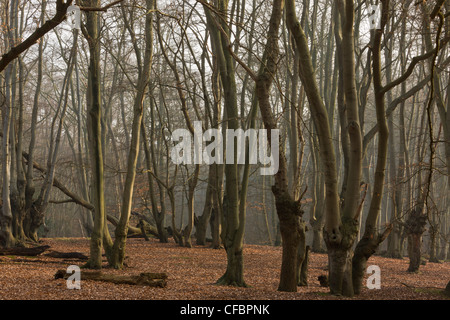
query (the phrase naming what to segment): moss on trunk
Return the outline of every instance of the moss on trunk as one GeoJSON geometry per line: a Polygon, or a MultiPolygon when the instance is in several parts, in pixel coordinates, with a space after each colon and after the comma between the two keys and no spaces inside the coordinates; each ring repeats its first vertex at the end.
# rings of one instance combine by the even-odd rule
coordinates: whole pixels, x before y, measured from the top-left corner
{"type": "Polygon", "coordinates": [[[244,280],[243,273],[243,252],[240,250],[237,251],[229,248],[227,251],[227,267],[226,271],[222,277],[215,284],[222,285],[228,285],[240,287],[248,287],[244,280]]]}
{"type": "Polygon", "coordinates": [[[286,192],[282,192],[273,187],[273,192],[275,197],[277,213],[280,221],[280,231],[282,239],[282,259],[280,279],[278,291],[297,292],[298,276],[298,271],[303,261],[299,261],[299,251],[302,253],[300,258],[304,259],[304,255],[306,251],[305,230],[305,225],[301,217],[303,212],[298,201],[294,201],[286,192]]]}

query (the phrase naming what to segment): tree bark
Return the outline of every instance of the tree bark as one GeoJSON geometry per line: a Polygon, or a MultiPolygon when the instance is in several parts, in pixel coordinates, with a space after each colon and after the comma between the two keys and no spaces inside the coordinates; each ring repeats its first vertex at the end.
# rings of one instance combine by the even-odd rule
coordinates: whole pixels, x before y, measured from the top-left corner
{"type": "MultiPolygon", "coordinates": [[[[280,231],[282,239],[282,259],[280,279],[278,290],[283,291],[296,292],[298,280],[298,268],[300,264],[298,251],[304,252],[306,244],[305,241],[305,226],[302,219],[303,211],[300,204],[300,198],[295,200],[289,192],[289,188],[288,169],[283,147],[278,146],[278,162],[279,160],[278,170],[275,174],[275,182],[272,189],[275,198],[275,202],[280,224],[280,231]]],[[[270,142],[271,152],[275,152],[275,145],[272,145],[272,131],[277,129],[276,121],[271,110],[270,99],[270,90],[274,76],[277,70],[277,63],[279,54],[278,39],[278,33],[282,15],[283,1],[274,1],[270,20],[269,24],[268,37],[264,52],[260,69],[256,78],[256,92],[265,129],[268,131],[268,138],[270,142]]]]}
{"type": "MultiPolygon", "coordinates": [[[[153,21],[152,14],[150,13],[145,16],[145,35],[144,64],[140,67],[138,80],[136,88],[137,88],[133,111],[133,120],[131,136],[130,150],[128,156],[127,171],[123,194],[121,213],[119,221],[115,231],[115,236],[110,264],[113,268],[122,269],[125,256],[125,252],[127,235],[127,230],[132,208],[134,184],[136,172],[136,166],[139,153],[142,120],[144,101],[146,94],[149,81],[152,62],[153,48],[153,34],[152,27],[153,21]]],[[[148,12],[154,9],[154,0],[146,0],[146,5],[148,12]]],[[[136,57],[141,57],[141,51],[135,44],[135,51],[136,57]]],[[[131,30],[132,26],[128,24],[127,28],[131,30]]]]}
{"type": "MultiPolygon", "coordinates": [[[[100,48],[98,18],[98,13],[94,11],[86,12],[87,18],[86,28],[87,34],[84,35],[87,39],[89,47],[89,63],[87,104],[88,110],[88,136],[92,170],[92,185],[94,213],[94,227],[91,235],[90,246],[90,258],[85,266],[95,269],[100,269],[102,265],[103,236],[105,223],[104,177],[104,168],[101,136],[102,138],[102,121],[100,85],[100,48]]],[[[101,1],[97,0],[86,0],[83,4],[93,7],[98,7],[101,1]]]]}
{"type": "Polygon", "coordinates": [[[387,159],[388,143],[388,137],[389,135],[385,109],[385,92],[382,91],[381,60],[381,38],[383,33],[384,27],[388,21],[389,4],[389,0],[386,0],[382,2],[381,30],[376,28],[373,43],[372,55],[373,59],[373,78],[375,97],[376,115],[379,132],[375,178],[368,215],[366,219],[365,230],[363,237],[356,246],[352,264],[353,266],[353,287],[355,294],[359,294],[361,290],[364,272],[367,261],[371,255],[375,252],[379,245],[387,236],[391,229],[388,227],[383,235],[379,235],[376,229],[376,224],[380,213],[385,180],[385,171],[387,159]]]}
{"type": "MultiPolygon", "coordinates": [[[[88,280],[106,282],[112,283],[120,285],[125,284],[130,285],[134,285],[165,288],[167,284],[167,274],[163,273],[141,273],[138,275],[123,275],[107,274],[97,271],[81,271],[81,280],[88,280]]],[[[58,270],[55,275],[55,279],[60,279],[62,278],[67,280],[72,274],[66,272],[66,270],[58,270]]]]}
{"type": "Polygon", "coordinates": [[[298,256],[297,260],[298,264],[298,276],[297,285],[300,286],[308,286],[308,267],[309,261],[310,247],[308,246],[302,247],[304,246],[299,246],[298,256]]]}
{"type": "MultiPolygon", "coordinates": [[[[359,120],[357,115],[354,85],[353,81],[352,70],[347,70],[347,82],[344,86],[348,101],[348,106],[351,110],[349,118],[353,123],[349,126],[349,135],[353,140],[353,162],[356,170],[348,180],[357,183],[357,190],[354,185],[346,190],[346,205],[345,214],[341,219],[337,182],[337,175],[336,158],[327,110],[320,95],[315,78],[315,74],[306,36],[296,16],[294,1],[288,0],[286,4],[286,11],[287,25],[293,36],[299,52],[300,78],[303,84],[309,103],[312,118],[316,129],[319,142],[321,159],[323,163],[326,191],[324,238],[328,248],[329,260],[330,289],[332,294],[339,294],[352,295],[351,278],[350,249],[357,234],[358,226],[355,214],[351,209],[355,205],[356,193],[359,189],[360,164],[356,161],[362,157],[358,153],[360,142],[359,120]]],[[[346,12],[348,21],[346,27],[347,32],[348,56],[345,60],[348,68],[354,69],[352,58],[353,54],[352,26],[353,6],[348,4],[346,12]]]]}
{"type": "Polygon", "coordinates": [[[407,219],[405,225],[407,236],[408,246],[409,266],[407,271],[413,273],[418,272],[420,267],[421,259],[422,235],[425,230],[425,228],[427,221],[427,215],[423,213],[424,205],[418,205],[417,207],[411,210],[407,219]]]}
{"type": "MultiPolygon", "coordinates": [[[[164,222],[165,210],[161,209],[159,212],[156,202],[152,173],[150,172],[152,169],[152,156],[150,151],[149,144],[152,140],[148,141],[145,126],[144,119],[144,115],[142,119],[141,131],[146,164],[148,172],[147,173],[147,177],[149,188],[149,194],[151,203],[152,211],[158,233],[158,237],[161,243],[168,243],[168,236],[164,226],[164,222]]],[[[160,192],[163,192],[162,188],[160,188],[160,192]]],[[[157,172],[155,169],[155,175],[157,172]]]]}
{"type": "Polygon", "coordinates": [[[205,198],[204,207],[202,215],[195,219],[196,220],[195,224],[196,234],[196,245],[206,245],[206,235],[209,219],[210,221],[213,204],[213,196],[215,181],[216,172],[216,168],[215,163],[209,167],[208,179],[207,182],[208,184],[206,190],[205,198]]]}
{"type": "MultiPolygon", "coordinates": [[[[11,203],[11,182],[12,154],[14,153],[15,143],[11,136],[13,121],[13,109],[15,106],[15,91],[14,93],[16,75],[15,77],[16,69],[14,64],[10,64],[5,71],[4,78],[5,92],[2,103],[2,117],[3,123],[2,130],[3,132],[2,147],[2,209],[0,215],[0,246],[11,247],[16,244],[16,240],[13,235],[12,222],[13,224],[13,215],[11,203]]],[[[6,48],[11,48],[16,40],[12,30],[14,30],[16,26],[17,12],[18,4],[17,0],[12,0],[10,6],[9,20],[4,24],[8,26],[8,31],[5,35],[4,39],[6,48]]],[[[0,71],[6,67],[7,63],[2,69],[0,66],[0,71]]],[[[3,60],[2,58],[0,65],[3,60]]]]}
{"type": "MultiPolygon", "coordinates": [[[[246,287],[243,275],[243,252],[244,218],[239,211],[239,184],[237,160],[237,147],[234,142],[234,150],[226,150],[234,153],[234,160],[232,164],[225,164],[225,177],[226,181],[225,190],[225,196],[223,202],[223,220],[221,237],[225,248],[227,252],[227,269],[222,277],[218,280],[218,284],[241,286],[246,287]]],[[[224,37],[229,37],[230,32],[225,15],[219,17],[215,17],[210,7],[203,4],[207,19],[207,26],[211,34],[212,47],[217,59],[220,77],[224,94],[224,104],[226,111],[226,118],[223,120],[227,122],[228,129],[236,130],[240,127],[237,104],[237,96],[235,76],[235,70],[232,56],[228,49],[228,40],[224,37]],[[220,29],[224,31],[223,35],[220,29]]],[[[228,0],[219,0],[217,7],[219,12],[226,14],[228,10],[228,0]]]]}

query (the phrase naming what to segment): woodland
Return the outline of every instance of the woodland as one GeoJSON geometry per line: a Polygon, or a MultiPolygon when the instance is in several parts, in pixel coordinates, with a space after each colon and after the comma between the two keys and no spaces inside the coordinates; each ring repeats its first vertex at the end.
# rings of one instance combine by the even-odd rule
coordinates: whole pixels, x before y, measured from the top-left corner
{"type": "MultiPolygon", "coordinates": [[[[329,0],[2,0],[0,4],[0,104],[1,108],[0,299],[184,299],[324,299],[447,299],[450,294],[450,1],[329,0]],[[231,161],[202,161],[176,162],[173,155],[180,156],[178,130],[194,137],[193,145],[217,160],[219,153],[231,161]],[[225,134],[227,130],[259,133],[259,159],[268,154],[276,169],[273,174],[261,174],[268,163],[255,163],[250,133],[238,144],[239,137],[225,134]],[[80,266],[83,289],[76,293],[65,288],[68,264],[80,266]],[[381,267],[381,291],[367,287],[368,267],[375,265],[381,267]],[[201,142],[195,139],[198,129],[205,133],[201,142]],[[206,132],[217,134],[205,139],[206,132]]],[[[193,156],[184,149],[181,156],[193,156]]]]}

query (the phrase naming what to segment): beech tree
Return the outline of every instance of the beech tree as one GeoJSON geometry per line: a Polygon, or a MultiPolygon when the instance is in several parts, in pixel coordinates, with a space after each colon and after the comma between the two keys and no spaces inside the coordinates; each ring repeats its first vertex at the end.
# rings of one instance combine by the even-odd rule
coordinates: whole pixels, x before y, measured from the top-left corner
{"type": "MultiPolygon", "coordinates": [[[[225,273],[217,282],[221,284],[231,284],[239,286],[246,286],[243,276],[243,239],[245,227],[245,217],[244,212],[239,210],[239,195],[240,183],[238,174],[237,155],[237,144],[233,142],[234,150],[227,150],[235,155],[233,163],[228,163],[224,165],[226,183],[225,184],[225,194],[223,202],[223,213],[222,240],[227,252],[227,269],[225,273]]],[[[227,124],[227,129],[235,130],[240,128],[237,100],[237,96],[235,74],[235,68],[232,55],[228,49],[228,40],[230,36],[230,28],[225,13],[227,12],[229,3],[225,0],[219,0],[216,6],[205,3],[203,5],[207,20],[207,26],[211,35],[212,47],[216,55],[223,92],[224,104],[226,117],[223,119],[227,124]]]]}
{"type": "MultiPolygon", "coordinates": [[[[128,154],[127,173],[123,193],[123,197],[122,210],[118,224],[115,230],[115,235],[111,263],[114,268],[122,269],[125,256],[126,239],[128,234],[127,230],[131,213],[133,201],[133,193],[136,170],[136,165],[139,152],[141,131],[144,103],[150,78],[153,50],[153,26],[152,11],[155,7],[155,0],[146,0],[145,31],[145,45],[143,54],[136,43],[134,47],[136,58],[138,62],[139,74],[136,86],[136,93],[133,111],[133,120],[131,136],[130,149],[128,154]]],[[[123,9],[123,16],[127,30],[129,31],[132,39],[135,39],[133,28],[123,9]]]]}
{"type": "Polygon", "coordinates": [[[331,141],[331,130],[325,106],[314,78],[314,70],[305,34],[296,16],[294,2],[290,1],[287,4],[287,23],[295,39],[299,51],[300,77],[309,101],[311,114],[317,131],[325,173],[326,197],[325,225],[324,232],[329,258],[330,289],[332,293],[352,296],[354,292],[359,293],[361,281],[366,259],[371,256],[380,243],[390,233],[390,227],[380,235],[374,235],[375,225],[378,218],[383,191],[386,162],[388,131],[386,120],[385,101],[385,93],[405,81],[411,74],[416,64],[436,54],[437,48],[414,58],[404,73],[398,78],[383,86],[381,82],[380,63],[380,48],[382,31],[388,19],[389,1],[382,1],[381,28],[376,30],[373,42],[372,55],[375,102],[377,113],[377,130],[379,134],[377,167],[375,173],[375,182],[366,224],[366,232],[357,247],[353,257],[352,248],[358,232],[358,223],[362,207],[360,190],[363,155],[364,151],[355,81],[354,32],[354,15],[355,9],[353,1],[340,1],[335,4],[335,15],[339,18],[340,24],[336,24],[336,32],[337,53],[342,70],[341,76],[345,103],[346,129],[342,135],[348,136],[348,168],[352,168],[346,173],[343,188],[342,198],[338,199],[336,157],[331,141]]]}
{"type": "MultiPolygon", "coordinates": [[[[309,253],[328,253],[330,293],[349,296],[361,293],[368,260],[375,254],[410,259],[409,271],[416,273],[424,257],[436,264],[449,255],[449,109],[448,79],[450,27],[449,2],[379,1],[379,26],[368,26],[367,1],[221,0],[173,0],[157,3],[153,0],[108,1],[92,0],[74,1],[16,0],[0,3],[1,22],[4,28],[0,34],[0,101],[2,113],[0,244],[7,247],[23,246],[44,236],[90,236],[91,253],[86,267],[101,269],[103,253],[112,267],[123,269],[128,237],[141,237],[188,247],[205,246],[226,251],[227,266],[217,283],[246,287],[244,253],[246,243],[281,245],[279,290],[295,292],[300,284],[305,286],[309,253]],[[173,163],[171,156],[176,142],[172,135],[175,130],[222,129],[224,155],[234,153],[233,163],[173,163]],[[267,129],[269,144],[264,149],[278,159],[278,171],[268,177],[257,174],[262,166],[249,162],[252,156],[249,142],[240,151],[235,137],[227,137],[225,130],[267,129]],[[79,5],[81,12],[81,34],[64,23],[69,5],[79,5]],[[244,163],[237,163],[238,150],[246,155],[244,163]]],[[[217,141],[201,141],[207,147],[217,141]]]]}

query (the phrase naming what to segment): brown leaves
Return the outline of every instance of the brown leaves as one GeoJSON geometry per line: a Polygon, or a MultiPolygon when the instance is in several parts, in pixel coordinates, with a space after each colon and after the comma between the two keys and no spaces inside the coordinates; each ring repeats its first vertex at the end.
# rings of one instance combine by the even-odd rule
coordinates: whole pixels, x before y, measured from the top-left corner
{"type": "MultiPolygon", "coordinates": [[[[143,272],[166,272],[168,276],[166,288],[160,288],[82,280],[80,290],[68,290],[64,279],[55,280],[54,275],[57,269],[66,269],[70,265],[81,265],[80,260],[60,259],[41,255],[38,259],[30,257],[3,256],[0,262],[0,299],[132,299],[145,300],[149,299],[180,300],[194,299],[209,300],[235,299],[248,300],[289,300],[293,299],[300,300],[346,299],[348,298],[330,296],[328,288],[321,287],[318,278],[327,266],[327,255],[311,253],[309,262],[308,287],[298,287],[298,293],[277,292],[281,262],[281,247],[244,245],[244,279],[250,288],[240,288],[216,285],[215,282],[224,274],[226,267],[226,254],[224,250],[216,250],[201,246],[195,246],[190,249],[177,246],[174,242],[163,244],[152,238],[147,242],[142,239],[127,239],[127,254],[130,258],[130,266],[122,270],[105,268],[101,271],[106,274],[125,275],[134,275],[143,272]]],[[[356,299],[372,300],[445,299],[439,292],[443,290],[449,281],[450,263],[435,264],[430,262],[422,266],[419,275],[406,272],[409,262],[407,258],[400,260],[374,256],[369,259],[368,265],[377,264],[381,269],[381,290],[369,290],[364,286],[361,294],[356,299]]],[[[49,245],[55,250],[66,252],[79,252],[89,255],[89,241],[85,239],[48,239],[43,242],[49,245]]],[[[107,266],[106,259],[103,266],[107,266]]]]}

